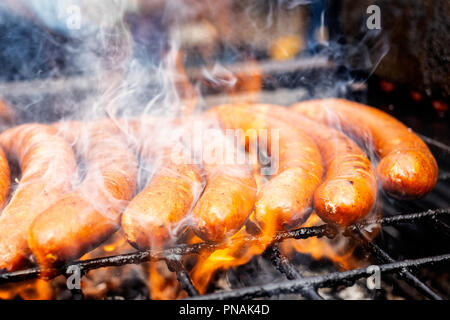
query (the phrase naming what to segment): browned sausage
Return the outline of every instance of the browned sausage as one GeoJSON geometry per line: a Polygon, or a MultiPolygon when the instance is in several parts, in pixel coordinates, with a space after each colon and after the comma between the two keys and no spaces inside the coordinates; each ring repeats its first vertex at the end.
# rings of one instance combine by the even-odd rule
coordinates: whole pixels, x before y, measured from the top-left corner
{"type": "Polygon", "coordinates": [[[238,158],[239,149],[229,140],[222,133],[220,128],[216,127],[216,137],[207,137],[206,128],[214,128],[214,121],[207,117],[200,118],[202,128],[198,128],[202,137],[202,150],[194,149],[197,155],[202,154],[202,163],[206,178],[206,185],[203,192],[192,213],[192,223],[194,232],[204,240],[215,242],[221,241],[237,232],[247,220],[254,206],[256,194],[256,183],[250,166],[246,163],[239,163],[238,158]],[[226,159],[220,155],[227,155],[226,159]],[[206,153],[204,148],[209,148],[206,153]]]}
{"type": "Polygon", "coordinates": [[[176,239],[176,235],[187,225],[187,217],[196,201],[202,189],[202,180],[200,168],[195,165],[179,143],[158,149],[154,145],[154,135],[150,141],[147,137],[148,142],[143,153],[144,160],[158,163],[155,173],[147,185],[128,205],[122,216],[122,228],[129,242],[139,249],[159,248],[176,239]]]}
{"type": "Polygon", "coordinates": [[[76,178],[77,167],[74,153],[68,143],[56,134],[56,130],[49,126],[38,124],[26,124],[8,130],[0,135],[0,144],[11,157],[17,159],[22,169],[22,177],[9,203],[3,211],[0,217],[0,268],[9,271],[14,271],[26,264],[30,252],[27,241],[28,231],[34,219],[44,210],[72,189],[72,184],[76,178]]]}
{"type": "MultiPolygon", "coordinates": [[[[117,121],[120,126],[129,136],[135,147],[141,155],[141,162],[146,166],[152,164],[157,167],[147,186],[132,199],[122,215],[121,222],[123,230],[128,241],[134,246],[140,249],[157,248],[169,244],[171,240],[176,240],[177,232],[183,230],[187,223],[187,216],[200,193],[202,183],[200,170],[185,153],[178,152],[184,149],[180,143],[168,143],[169,134],[160,132],[171,125],[168,119],[146,116],[146,117],[127,119],[118,119],[117,121]]],[[[65,121],[54,125],[71,144],[76,144],[80,138],[80,123],[75,121],[65,121]]]]}
{"type": "Polygon", "coordinates": [[[79,257],[97,246],[119,228],[121,213],[135,192],[137,169],[137,161],[124,136],[119,133],[117,127],[106,121],[87,125],[81,132],[87,132],[87,143],[77,142],[76,146],[79,153],[85,153],[85,161],[87,165],[87,172],[85,178],[79,186],[43,212],[32,224],[29,235],[29,245],[33,253],[44,269],[59,265],[79,257]]]}
{"type": "Polygon", "coordinates": [[[437,182],[438,172],[437,162],[426,145],[420,138],[404,125],[384,112],[361,104],[341,99],[323,99],[303,102],[293,106],[293,110],[322,123],[337,127],[342,129],[362,142],[368,142],[372,144],[380,159],[376,172],[379,182],[385,191],[392,196],[403,199],[414,199],[422,197],[432,190],[437,182]]]}
{"type": "Polygon", "coordinates": [[[375,204],[377,193],[377,184],[374,170],[368,158],[358,145],[345,135],[338,131],[299,115],[284,107],[272,105],[255,105],[250,108],[253,112],[266,115],[300,128],[316,142],[322,155],[326,171],[325,179],[314,193],[314,207],[316,212],[324,221],[342,226],[346,226],[359,220],[366,216],[375,204]]]}
{"type": "Polygon", "coordinates": [[[249,140],[250,144],[261,143],[265,138],[268,151],[278,161],[278,169],[272,176],[271,180],[263,186],[258,193],[255,208],[255,219],[263,230],[273,229],[271,230],[291,229],[296,227],[307,219],[312,210],[312,202],[314,192],[322,181],[323,168],[321,155],[314,141],[301,131],[290,125],[270,117],[263,113],[253,112],[250,105],[244,104],[236,104],[232,105],[222,105],[209,110],[208,114],[216,115],[224,128],[229,129],[240,129],[244,131],[244,138],[249,140]],[[267,130],[267,135],[261,134],[262,130],[267,130]],[[274,147],[276,143],[278,147],[278,155],[274,147]],[[278,139],[272,135],[278,133],[278,139]]]}

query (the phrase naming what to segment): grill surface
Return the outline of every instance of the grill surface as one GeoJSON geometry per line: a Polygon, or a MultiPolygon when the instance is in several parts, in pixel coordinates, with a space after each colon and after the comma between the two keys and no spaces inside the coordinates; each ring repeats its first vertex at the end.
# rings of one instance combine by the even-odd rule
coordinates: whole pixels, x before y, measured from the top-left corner
{"type": "MultiPolygon", "coordinates": [[[[340,285],[352,285],[355,280],[372,275],[369,269],[365,268],[342,272],[335,272],[322,277],[315,277],[303,278],[294,265],[289,262],[288,258],[282,255],[275,244],[267,249],[265,254],[270,258],[279,271],[285,274],[289,281],[258,286],[201,296],[201,299],[245,299],[275,295],[283,293],[298,293],[309,299],[323,299],[317,292],[317,288],[330,287],[340,285]]],[[[134,253],[87,260],[74,262],[58,270],[56,274],[67,274],[68,268],[75,265],[79,267],[83,274],[91,270],[104,267],[121,266],[128,264],[134,264],[157,260],[166,260],[170,270],[176,272],[178,280],[191,297],[199,298],[198,294],[180,260],[181,255],[196,254],[203,250],[215,250],[220,244],[199,243],[192,245],[183,245],[159,251],[139,251],[134,253]]],[[[384,273],[397,273],[425,295],[433,299],[443,299],[408,270],[412,267],[422,267],[430,265],[442,264],[450,262],[450,254],[446,254],[418,259],[407,259],[396,263],[383,249],[370,242],[366,243],[376,260],[389,262],[384,264],[379,264],[380,271],[384,273]]],[[[426,220],[430,220],[441,225],[439,218],[450,215],[450,208],[446,209],[430,210],[425,212],[396,215],[375,220],[383,226],[393,226],[401,224],[417,223],[426,220]]],[[[312,237],[328,237],[332,238],[337,235],[337,231],[331,226],[325,224],[320,226],[302,228],[292,231],[278,233],[273,242],[278,242],[288,239],[306,239],[312,237]]],[[[22,281],[40,277],[40,268],[34,268],[26,270],[0,274],[0,284],[22,281]]],[[[346,234],[352,236],[363,228],[363,223],[347,227],[346,234]]],[[[444,230],[450,231],[446,224],[441,224],[444,230]]]]}
{"type": "MultiPolygon", "coordinates": [[[[194,299],[245,299],[295,293],[306,299],[324,299],[317,289],[322,288],[336,288],[340,286],[351,286],[359,279],[372,275],[370,269],[364,268],[341,272],[332,272],[322,276],[306,277],[301,273],[294,262],[279,251],[278,244],[287,239],[307,239],[313,237],[326,237],[332,239],[341,234],[356,240],[383,274],[394,274],[388,282],[406,282],[409,287],[419,292],[420,297],[439,300],[448,298],[430,287],[420,271],[431,266],[442,266],[450,262],[450,249],[447,244],[450,233],[449,215],[450,211],[450,199],[448,195],[450,172],[450,147],[427,136],[422,136],[438,160],[440,171],[439,180],[435,190],[422,200],[411,202],[399,202],[387,198],[383,199],[383,218],[356,224],[343,231],[326,224],[318,226],[300,228],[293,231],[278,233],[262,256],[271,262],[274,268],[283,274],[287,280],[210,294],[200,296],[182,262],[182,256],[196,254],[207,250],[216,250],[221,244],[198,243],[191,245],[181,245],[163,250],[150,250],[73,262],[60,269],[55,270],[54,275],[69,275],[68,269],[74,265],[79,267],[83,276],[91,270],[106,267],[115,267],[164,259],[170,271],[175,272],[182,288],[194,299]],[[441,252],[427,250],[419,256],[412,255],[408,252],[402,253],[402,246],[393,248],[387,240],[389,233],[385,231],[389,228],[396,228],[401,236],[420,225],[420,229],[433,230],[425,233],[425,240],[440,241],[441,252]],[[368,241],[361,230],[370,223],[380,224],[382,228],[380,235],[375,241],[368,241]]],[[[0,274],[0,284],[18,282],[38,278],[42,271],[37,267],[15,272],[0,274]]],[[[29,85],[10,91],[11,101],[34,100],[26,95],[29,85]]],[[[291,98],[297,100],[306,98],[315,94],[295,89],[291,98]]],[[[59,92],[50,92],[51,100],[58,102],[58,95],[63,94],[59,92]]],[[[82,291],[73,291],[73,296],[82,297],[82,291]]],[[[56,113],[50,121],[58,119],[62,114],[56,113]]],[[[275,95],[280,89],[270,91],[270,95],[275,95]]],[[[62,84],[61,90],[66,92],[67,86],[62,84]]],[[[37,119],[25,118],[25,121],[36,121],[37,119]]],[[[325,64],[319,68],[328,68],[325,64]]],[[[297,78],[302,79],[297,73],[297,78]]],[[[302,82],[308,82],[308,78],[302,82]]],[[[255,239],[254,235],[249,238],[255,239]]]]}

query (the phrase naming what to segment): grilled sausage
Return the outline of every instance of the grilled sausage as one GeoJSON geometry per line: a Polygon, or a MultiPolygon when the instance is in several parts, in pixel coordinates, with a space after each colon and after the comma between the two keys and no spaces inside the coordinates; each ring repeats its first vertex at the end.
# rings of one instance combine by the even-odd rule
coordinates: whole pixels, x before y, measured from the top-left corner
{"type": "MultiPolygon", "coordinates": [[[[75,156],[69,144],[56,134],[56,130],[49,126],[38,124],[26,124],[7,130],[0,135],[0,144],[11,157],[17,159],[22,169],[22,177],[9,203],[3,211],[0,217],[0,270],[15,271],[26,264],[30,252],[27,241],[28,231],[34,219],[44,210],[72,189],[72,183],[76,177],[77,168],[75,156]]],[[[10,175],[1,169],[2,195],[5,193],[3,179],[8,178],[8,184],[10,175]]],[[[1,158],[1,167],[5,166],[3,158],[1,158]]]]}
{"type": "Polygon", "coordinates": [[[97,246],[119,228],[121,213],[135,192],[137,169],[137,163],[136,158],[123,135],[118,132],[118,128],[108,122],[87,124],[82,132],[87,132],[88,142],[84,145],[80,139],[76,145],[78,153],[86,152],[85,159],[87,166],[86,176],[80,185],[46,210],[34,221],[30,229],[29,238],[29,246],[44,270],[44,275],[48,275],[46,269],[60,265],[66,262],[80,257],[84,254],[97,246]]]}
{"type": "Polygon", "coordinates": [[[222,134],[220,128],[216,128],[216,133],[214,137],[207,136],[206,128],[213,128],[216,122],[205,116],[201,121],[201,128],[197,128],[202,136],[201,150],[192,145],[196,154],[201,156],[206,179],[206,186],[192,213],[193,230],[198,236],[207,241],[219,242],[238,231],[247,220],[254,206],[256,194],[256,183],[250,166],[245,163],[239,163],[238,150],[232,141],[222,134]]]}
{"type": "Polygon", "coordinates": [[[376,171],[379,182],[383,189],[391,196],[402,199],[414,199],[421,198],[433,189],[437,181],[438,173],[438,167],[435,159],[426,145],[420,138],[404,125],[384,112],[361,104],[341,99],[325,99],[303,102],[293,106],[294,110],[312,119],[333,126],[340,128],[360,141],[372,144],[380,159],[376,171]]]}
{"type": "Polygon", "coordinates": [[[156,172],[147,185],[128,205],[122,216],[122,227],[126,237],[130,243],[139,249],[159,248],[169,243],[186,225],[187,217],[201,192],[202,184],[201,171],[184,151],[183,146],[177,144],[158,150],[151,150],[154,146],[148,146],[143,153],[143,157],[148,161],[156,158],[156,162],[160,164],[157,168],[156,172]]]}
{"type": "Polygon", "coordinates": [[[312,210],[313,195],[322,180],[323,169],[321,156],[315,142],[301,131],[290,125],[270,117],[266,114],[251,111],[251,105],[243,104],[223,105],[211,109],[208,113],[217,116],[222,126],[228,129],[240,129],[244,131],[244,139],[248,140],[246,147],[259,141],[260,145],[265,140],[264,144],[268,147],[268,153],[278,161],[278,169],[269,182],[264,185],[258,193],[255,208],[255,220],[263,230],[273,229],[273,230],[291,229],[296,227],[307,219],[312,210]],[[272,148],[278,143],[278,156],[276,150],[272,148]],[[267,129],[267,137],[260,133],[267,129]],[[271,135],[278,131],[278,139],[271,135]]]}
{"type": "Polygon", "coordinates": [[[316,212],[324,221],[342,226],[346,226],[359,220],[366,216],[375,204],[377,193],[377,186],[375,173],[370,161],[357,144],[341,132],[320,124],[295,113],[284,107],[271,105],[255,105],[250,108],[253,112],[266,115],[300,128],[315,141],[323,157],[326,174],[324,181],[314,193],[314,208],[316,212]]]}

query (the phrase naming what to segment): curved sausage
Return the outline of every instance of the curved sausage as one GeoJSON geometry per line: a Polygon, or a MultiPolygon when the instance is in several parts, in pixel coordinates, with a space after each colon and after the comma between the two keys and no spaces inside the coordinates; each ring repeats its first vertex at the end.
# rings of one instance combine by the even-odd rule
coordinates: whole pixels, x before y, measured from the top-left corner
{"type": "Polygon", "coordinates": [[[160,248],[169,243],[187,224],[183,224],[201,192],[202,184],[201,171],[184,151],[183,146],[177,144],[163,149],[144,152],[144,157],[148,160],[154,158],[159,158],[154,162],[161,163],[157,167],[156,172],[147,185],[128,205],[122,216],[122,227],[126,237],[130,243],[139,249],[160,248]],[[158,157],[155,153],[161,153],[158,157]]]}
{"type": "Polygon", "coordinates": [[[377,196],[377,186],[375,173],[370,161],[358,145],[345,135],[338,131],[297,114],[286,108],[274,105],[255,105],[250,108],[254,112],[266,115],[300,128],[315,141],[322,155],[326,172],[325,178],[314,194],[314,208],[317,214],[326,222],[344,226],[354,223],[366,216],[374,206],[377,196]]]}
{"type": "Polygon", "coordinates": [[[271,180],[263,186],[258,193],[255,208],[255,220],[264,231],[269,230],[273,231],[285,229],[291,229],[296,227],[307,219],[312,210],[312,202],[314,192],[322,181],[323,169],[321,156],[317,147],[313,140],[301,131],[290,125],[270,117],[263,113],[253,112],[250,105],[244,104],[236,104],[232,105],[222,105],[209,110],[208,114],[215,114],[224,128],[229,129],[239,129],[243,130],[244,139],[249,141],[245,145],[264,142],[271,156],[275,156],[278,163],[278,170],[272,176],[271,180]],[[262,130],[267,130],[267,135],[261,134],[262,130]],[[272,135],[278,133],[278,139],[272,135]],[[277,144],[278,154],[274,148],[277,144]]]}
{"type": "Polygon", "coordinates": [[[414,199],[421,198],[433,189],[437,181],[438,175],[438,167],[435,159],[426,145],[421,139],[403,124],[384,112],[361,104],[341,99],[325,99],[303,102],[292,106],[294,110],[314,120],[342,129],[360,141],[372,143],[380,159],[376,171],[379,182],[384,190],[391,196],[402,199],[414,199]]]}
{"type": "Polygon", "coordinates": [[[206,179],[206,186],[192,213],[191,217],[194,231],[199,237],[207,241],[218,242],[223,240],[238,231],[247,220],[254,207],[256,192],[256,183],[250,166],[246,162],[240,163],[238,155],[240,151],[222,132],[220,128],[213,124],[217,122],[207,117],[203,117],[200,121],[199,133],[201,137],[201,150],[195,148],[199,146],[192,146],[197,155],[201,155],[202,164],[206,179]],[[214,137],[208,136],[206,128],[212,129],[216,128],[214,137]]]}
{"type": "Polygon", "coordinates": [[[29,246],[43,268],[44,272],[48,268],[55,267],[71,260],[76,259],[97,246],[119,228],[121,213],[135,192],[137,171],[137,161],[126,140],[117,127],[107,121],[94,123],[88,123],[82,131],[86,133],[87,142],[83,144],[84,138],[77,141],[76,146],[78,153],[84,154],[87,167],[86,175],[81,184],[42,213],[32,224],[29,235],[29,246]]]}
{"type": "MultiPolygon", "coordinates": [[[[22,177],[9,203],[5,208],[0,216],[0,270],[15,271],[26,264],[30,252],[27,241],[28,231],[34,219],[49,206],[54,203],[72,189],[72,184],[76,178],[77,166],[75,156],[71,148],[67,142],[56,134],[56,130],[49,126],[38,124],[26,124],[7,130],[0,135],[0,144],[10,156],[17,159],[22,169],[22,177]]],[[[5,165],[2,159],[1,166],[5,165]]],[[[2,170],[2,175],[6,172],[2,170]]]]}

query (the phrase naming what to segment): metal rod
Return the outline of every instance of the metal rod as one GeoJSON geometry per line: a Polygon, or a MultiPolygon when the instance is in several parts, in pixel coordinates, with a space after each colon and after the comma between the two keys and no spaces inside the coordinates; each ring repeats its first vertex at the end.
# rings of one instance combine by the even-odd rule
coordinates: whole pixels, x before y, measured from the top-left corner
{"type": "Polygon", "coordinates": [[[450,237],[450,226],[445,222],[441,219],[435,216],[436,217],[432,217],[431,220],[433,224],[432,226],[440,232],[440,233],[448,238],[450,237]]]}
{"type": "MultiPolygon", "coordinates": [[[[272,262],[276,269],[285,275],[288,280],[294,280],[303,278],[303,276],[294,265],[290,263],[287,257],[281,253],[277,245],[273,245],[268,247],[264,253],[272,262]]],[[[323,297],[318,294],[317,289],[312,287],[302,289],[299,293],[306,299],[313,300],[323,300],[323,297]]]]}
{"type": "MultiPolygon", "coordinates": [[[[9,98],[41,96],[45,93],[54,95],[64,93],[70,90],[71,92],[78,91],[88,91],[101,90],[106,84],[94,82],[89,76],[74,76],[70,77],[55,79],[49,79],[29,80],[17,82],[0,83],[0,92],[9,98]],[[36,88],[40,90],[31,90],[36,88]]],[[[224,65],[230,72],[234,72],[245,75],[253,75],[256,71],[263,75],[268,75],[276,73],[285,73],[329,69],[333,67],[334,63],[325,56],[320,57],[300,58],[283,62],[268,60],[259,63],[258,69],[247,63],[236,63],[224,65]]],[[[189,77],[196,80],[206,80],[205,75],[206,68],[190,67],[192,68],[186,68],[186,72],[189,77]]],[[[158,82],[151,77],[143,80],[142,86],[159,86],[158,82]]],[[[102,74],[101,77],[106,77],[106,74],[102,74]]]]}
{"type": "Polygon", "coordinates": [[[189,296],[193,297],[199,295],[198,291],[193,284],[182,262],[181,261],[181,257],[174,257],[176,258],[166,260],[167,265],[170,271],[175,272],[177,276],[177,278],[181,285],[183,289],[187,292],[189,296]]]}
{"type": "MultiPolygon", "coordinates": [[[[284,73],[325,69],[330,69],[336,65],[325,56],[320,56],[318,57],[305,57],[281,62],[279,61],[269,60],[259,63],[257,67],[254,66],[245,62],[229,64],[225,65],[226,69],[234,73],[246,75],[254,75],[256,72],[263,75],[267,75],[284,73]]],[[[205,73],[206,69],[205,67],[199,68],[195,68],[186,68],[186,72],[189,78],[198,79],[205,79],[205,73]]]]}
{"type": "MultiPolygon", "coordinates": [[[[138,264],[149,261],[169,259],[173,257],[192,254],[197,254],[205,250],[215,250],[228,244],[214,244],[202,242],[202,243],[187,245],[182,245],[162,250],[137,251],[137,252],[73,262],[60,269],[49,272],[55,276],[65,273],[65,270],[72,265],[77,265],[83,272],[104,267],[117,266],[122,266],[128,264],[138,264]]],[[[393,216],[360,223],[349,227],[350,232],[357,228],[363,228],[368,224],[378,223],[384,225],[394,225],[404,223],[412,223],[418,221],[435,217],[439,215],[443,215],[450,214],[450,208],[445,209],[431,210],[424,212],[393,216]]],[[[301,228],[296,230],[277,233],[273,241],[278,242],[291,238],[298,239],[306,239],[312,237],[321,237],[326,236],[332,238],[337,235],[339,231],[328,225],[301,228]]],[[[34,268],[7,273],[0,273],[0,284],[11,282],[17,282],[37,278],[41,275],[40,268],[34,268]]],[[[248,241],[258,241],[258,236],[249,236],[248,241]]]]}
{"type": "MultiPolygon", "coordinates": [[[[336,272],[323,276],[310,277],[296,280],[290,280],[259,286],[255,286],[229,291],[210,294],[196,297],[191,299],[208,300],[221,300],[244,299],[250,299],[260,297],[268,297],[281,294],[290,294],[298,292],[306,287],[315,287],[319,288],[328,287],[332,287],[343,284],[344,285],[362,278],[373,275],[372,269],[366,268],[362,268],[343,272],[336,272]]],[[[381,273],[389,273],[398,272],[405,268],[412,267],[422,267],[426,266],[446,263],[450,263],[450,254],[436,256],[391,263],[378,266],[381,273]]]]}
{"type": "MultiPolygon", "coordinates": [[[[445,300],[430,288],[416,277],[408,268],[404,268],[400,271],[399,276],[403,279],[409,284],[415,288],[424,295],[429,298],[435,300],[445,300]]],[[[376,259],[378,263],[394,263],[395,261],[390,255],[381,248],[371,241],[367,242],[366,240],[364,246],[376,259]]],[[[362,239],[366,239],[366,238],[361,231],[358,231],[356,236],[362,239]]]]}
{"type": "Polygon", "coordinates": [[[432,219],[441,215],[446,215],[450,214],[450,208],[443,208],[441,209],[431,209],[423,212],[407,214],[395,215],[389,217],[385,217],[373,220],[361,222],[351,226],[347,229],[350,231],[354,231],[354,230],[363,228],[367,225],[378,223],[384,226],[388,225],[392,226],[404,223],[411,223],[421,221],[419,220],[432,219]]]}
{"type": "Polygon", "coordinates": [[[420,138],[424,141],[429,145],[437,148],[449,155],[450,155],[450,146],[447,145],[434,139],[428,137],[421,134],[418,134],[420,138]]]}

